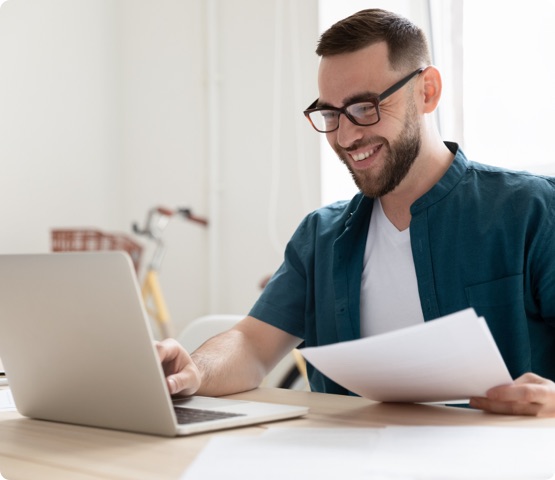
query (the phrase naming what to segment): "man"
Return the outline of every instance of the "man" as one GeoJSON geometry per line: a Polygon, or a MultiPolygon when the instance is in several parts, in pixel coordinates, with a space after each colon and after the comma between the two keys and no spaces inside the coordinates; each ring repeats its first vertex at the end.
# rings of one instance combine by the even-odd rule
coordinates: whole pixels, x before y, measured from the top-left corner
{"type": "MultiPolygon", "coordinates": [[[[304,219],[287,246],[284,261],[247,317],[231,330],[209,341],[190,356],[171,339],[158,345],[171,393],[221,395],[255,388],[284,355],[302,343],[311,346],[355,339],[433,319],[471,306],[485,318],[515,381],[513,385],[494,387],[485,398],[473,398],[470,405],[490,412],[555,416],[555,374],[555,180],[469,162],[456,144],[442,142],[433,117],[441,95],[441,76],[431,61],[423,31],[404,18],[380,9],[362,11],[332,26],[320,39],[319,98],[304,112],[316,130],[322,132],[351,173],[361,192],[349,202],[340,202],[311,213],[304,219]]],[[[308,365],[309,378],[312,390],[334,393],[349,393],[308,365]]]]}

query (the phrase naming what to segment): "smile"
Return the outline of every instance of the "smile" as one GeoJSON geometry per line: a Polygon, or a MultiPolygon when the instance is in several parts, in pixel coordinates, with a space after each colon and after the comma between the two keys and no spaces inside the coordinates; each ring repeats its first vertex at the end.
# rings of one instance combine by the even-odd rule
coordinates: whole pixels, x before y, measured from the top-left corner
{"type": "Polygon", "coordinates": [[[372,149],[365,152],[363,152],[355,154],[350,154],[351,158],[356,162],[359,162],[366,159],[375,153],[380,149],[380,145],[372,149]]]}

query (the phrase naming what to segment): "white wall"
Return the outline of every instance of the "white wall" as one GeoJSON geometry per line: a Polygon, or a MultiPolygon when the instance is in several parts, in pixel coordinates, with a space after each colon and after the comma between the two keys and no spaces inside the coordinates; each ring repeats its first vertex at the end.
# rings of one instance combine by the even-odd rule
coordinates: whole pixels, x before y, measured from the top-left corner
{"type": "Polygon", "coordinates": [[[116,38],[112,2],[99,0],[92,2],[70,2],[31,0],[12,0],[3,5],[0,11],[0,157],[2,168],[0,190],[2,197],[0,204],[0,249],[2,253],[41,251],[49,249],[49,231],[51,227],[76,224],[102,225],[112,229],[121,222],[119,155],[121,140],[117,103],[117,86],[119,82],[118,58],[113,48],[116,38]]]}
{"type": "MultiPolygon", "coordinates": [[[[206,216],[208,211],[208,189],[206,163],[206,143],[208,139],[204,109],[206,101],[205,79],[204,14],[201,1],[184,1],[176,0],[148,1],[122,0],[119,13],[121,41],[120,65],[123,80],[121,86],[122,140],[123,146],[121,164],[124,174],[122,206],[129,230],[132,221],[144,224],[146,213],[152,207],[161,205],[173,208],[181,206],[190,207],[200,215],[206,216]]],[[[164,236],[167,251],[160,275],[160,281],[172,316],[178,325],[205,313],[208,305],[207,248],[209,232],[201,227],[175,219],[168,225],[164,236]]],[[[147,248],[144,264],[148,263],[153,246],[143,239],[138,238],[147,248]]]]}
{"type": "Polygon", "coordinates": [[[219,163],[221,171],[220,199],[222,224],[220,257],[222,261],[220,303],[237,312],[258,296],[258,281],[278,268],[286,242],[305,213],[319,206],[319,162],[318,139],[301,113],[317,95],[316,75],[317,58],[314,52],[317,35],[317,12],[315,0],[299,2],[295,0],[272,2],[255,0],[219,1],[220,62],[222,113],[220,129],[222,134],[219,163]],[[275,49],[276,34],[281,48],[275,49]],[[274,118],[274,107],[280,114],[278,119],[274,118]]]}
{"type": "Polygon", "coordinates": [[[319,168],[318,139],[302,119],[302,110],[315,98],[317,59],[313,52],[318,31],[316,1],[209,0],[9,0],[0,8],[0,160],[2,164],[0,218],[0,253],[49,251],[49,228],[93,226],[109,231],[130,232],[132,221],[143,222],[147,209],[158,204],[190,207],[213,222],[208,229],[176,221],[165,231],[168,250],[160,277],[167,301],[178,328],[199,315],[214,312],[246,313],[259,293],[258,282],[280,264],[282,247],[305,212],[319,205],[319,168]],[[211,91],[218,99],[217,119],[206,112],[211,91]],[[281,120],[271,123],[276,106],[281,120]],[[210,59],[215,59],[216,69],[208,69],[210,59]],[[212,51],[208,47],[211,38],[215,43],[212,51]]]}

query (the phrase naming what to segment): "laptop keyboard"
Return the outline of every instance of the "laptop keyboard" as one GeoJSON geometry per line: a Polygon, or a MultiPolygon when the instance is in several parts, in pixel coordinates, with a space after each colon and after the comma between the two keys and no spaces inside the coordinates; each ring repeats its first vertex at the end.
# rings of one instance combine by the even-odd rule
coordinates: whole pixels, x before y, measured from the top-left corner
{"type": "Polygon", "coordinates": [[[174,406],[178,424],[189,424],[234,417],[240,416],[244,416],[244,414],[233,413],[210,410],[204,410],[178,406],[174,406]]]}

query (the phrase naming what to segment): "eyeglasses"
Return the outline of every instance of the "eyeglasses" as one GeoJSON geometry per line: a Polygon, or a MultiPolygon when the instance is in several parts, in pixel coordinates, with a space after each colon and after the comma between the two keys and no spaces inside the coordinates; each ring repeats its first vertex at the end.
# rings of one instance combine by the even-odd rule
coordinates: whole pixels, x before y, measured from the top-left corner
{"type": "Polygon", "coordinates": [[[339,128],[339,118],[342,113],[354,124],[360,126],[368,126],[376,124],[380,121],[380,113],[379,104],[385,99],[400,89],[414,77],[423,72],[425,68],[419,68],[396,83],[381,94],[377,96],[371,96],[363,101],[357,100],[340,108],[328,106],[322,107],[316,107],[318,100],[317,98],[304,112],[304,114],[310,122],[314,129],[321,133],[327,133],[335,131],[339,128]]]}

